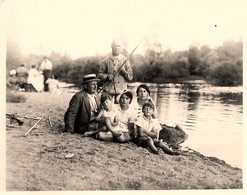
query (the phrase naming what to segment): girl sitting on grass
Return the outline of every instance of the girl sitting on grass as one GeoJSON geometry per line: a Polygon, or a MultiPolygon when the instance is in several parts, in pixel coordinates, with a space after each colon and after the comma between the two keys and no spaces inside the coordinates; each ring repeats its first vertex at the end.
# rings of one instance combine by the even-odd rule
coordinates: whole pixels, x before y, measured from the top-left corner
{"type": "Polygon", "coordinates": [[[154,107],[153,103],[149,102],[147,102],[143,104],[142,108],[143,116],[139,117],[136,123],[137,129],[137,138],[133,141],[139,146],[145,147],[148,146],[151,151],[156,154],[158,154],[159,150],[155,147],[158,147],[162,149],[165,153],[172,155],[177,155],[180,153],[171,150],[167,145],[166,147],[166,143],[161,140],[158,140],[159,134],[159,132],[162,128],[159,123],[158,120],[153,118],[152,116],[154,112],[154,107]]]}

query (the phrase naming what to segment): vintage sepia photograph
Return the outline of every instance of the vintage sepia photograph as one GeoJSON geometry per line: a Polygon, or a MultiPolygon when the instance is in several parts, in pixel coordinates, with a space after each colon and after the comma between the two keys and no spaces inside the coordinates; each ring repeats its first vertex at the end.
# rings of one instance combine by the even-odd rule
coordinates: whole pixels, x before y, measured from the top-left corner
{"type": "Polygon", "coordinates": [[[4,176],[1,184],[6,192],[61,191],[112,191],[137,192],[149,190],[190,192],[194,190],[229,190],[241,194],[244,189],[244,118],[244,65],[244,0],[102,0],[0,0],[1,36],[1,63],[4,68],[1,74],[3,81],[1,92],[3,118],[1,151],[4,176]]]}

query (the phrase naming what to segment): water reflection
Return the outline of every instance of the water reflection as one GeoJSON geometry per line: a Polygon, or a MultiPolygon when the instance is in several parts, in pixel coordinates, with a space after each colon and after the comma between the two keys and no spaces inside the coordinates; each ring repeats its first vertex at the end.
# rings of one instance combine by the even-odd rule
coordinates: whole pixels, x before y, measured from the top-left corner
{"type": "Polygon", "coordinates": [[[235,166],[242,167],[242,157],[241,153],[242,149],[242,113],[243,109],[242,102],[242,93],[218,92],[215,88],[212,94],[211,88],[207,94],[205,88],[203,92],[193,87],[185,86],[187,87],[175,88],[159,88],[157,91],[157,96],[156,103],[159,121],[171,126],[178,124],[189,134],[189,139],[184,143],[206,155],[218,157],[235,166]]]}
{"type": "Polygon", "coordinates": [[[221,103],[228,104],[238,105],[242,105],[243,104],[242,95],[243,94],[235,93],[220,93],[219,95],[221,98],[221,103]]]}

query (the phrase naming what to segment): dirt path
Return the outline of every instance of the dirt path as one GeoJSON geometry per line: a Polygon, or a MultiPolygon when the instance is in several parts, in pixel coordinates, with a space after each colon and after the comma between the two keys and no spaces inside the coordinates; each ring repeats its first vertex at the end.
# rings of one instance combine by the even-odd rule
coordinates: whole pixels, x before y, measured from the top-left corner
{"type": "Polygon", "coordinates": [[[7,113],[17,113],[21,116],[27,116],[40,117],[45,113],[50,113],[53,128],[50,128],[47,115],[39,124],[39,128],[35,129],[26,137],[23,136],[27,131],[36,121],[31,119],[24,119],[24,125],[16,128],[8,128],[6,131],[6,156],[7,160],[6,165],[6,189],[9,191],[34,190],[51,190],[55,191],[60,190],[155,190],[178,189],[240,189],[243,187],[242,180],[242,170],[238,168],[234,168],[219,159],[212,157],[206,157],[197,152],[184,152],[179,156],[170,156],[160,152],[160,155],[154,155],[144,148],[138,147],[132,143],[123,144],[98,141],[91,137],[84,138],[77,134],[62,133],[63,125],[63,116],[68,106],[69,101],[73,94],[66,93],[59,95],[54,95],[47,93],[23,93],[27,98],[26,103],[7,103],[7,113]],[[64,158],[69,154],[75,154],[72,158],[64,158]]]}

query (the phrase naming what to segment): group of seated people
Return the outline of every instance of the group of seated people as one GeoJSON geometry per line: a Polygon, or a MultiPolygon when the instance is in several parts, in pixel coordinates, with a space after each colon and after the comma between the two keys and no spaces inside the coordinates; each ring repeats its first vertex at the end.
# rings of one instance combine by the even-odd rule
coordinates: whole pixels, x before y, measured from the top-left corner
{"type": "MultiPolygon", "coordinates": [[[[28,92],[42,92],[44,89],[44,78],[43,71],[39,70],[38,70],[36,65],[32,65],[29,71],[25,66],[25,64],[21,64],[21,66],[16,69],[11,70],[9,74],[9,77],[7,81],[7,88],[12,89],[28,92]]],[[[49,92],[53,93],[57,91],[59,87],[59,83],[56,76],[50,76],[50,78],[45,81],[49,88],[49,92]]]]}
{"type": "Polygon", "coordinates": [[[136,91],[136,97],[131,91],[125,90],[120,94],[118,96],[118,103],[114,104],[112,95],[104,92],[100,94],[97,93],[97,82],[99,81],[93,73],[89,75],[85,75],[83,81],[83,89],[75,94],[72,98],[64,117],[65,125],[65,131],[73,133],[80,133],[84,136],[95,136],[95,138],[104,141],[113,141],[123,143],[132,141],[139,146],[147,147],[155,154],[159,154],[159,147],[166,153],[172,155],[177,155],[179,153],[170,149],[166,143],[159,139],[159,132],[162,128],[156,116],[156,110],[154,102],[150,96],[150,91],[147,85],[143,84],[138,87],[136,91]]]}

